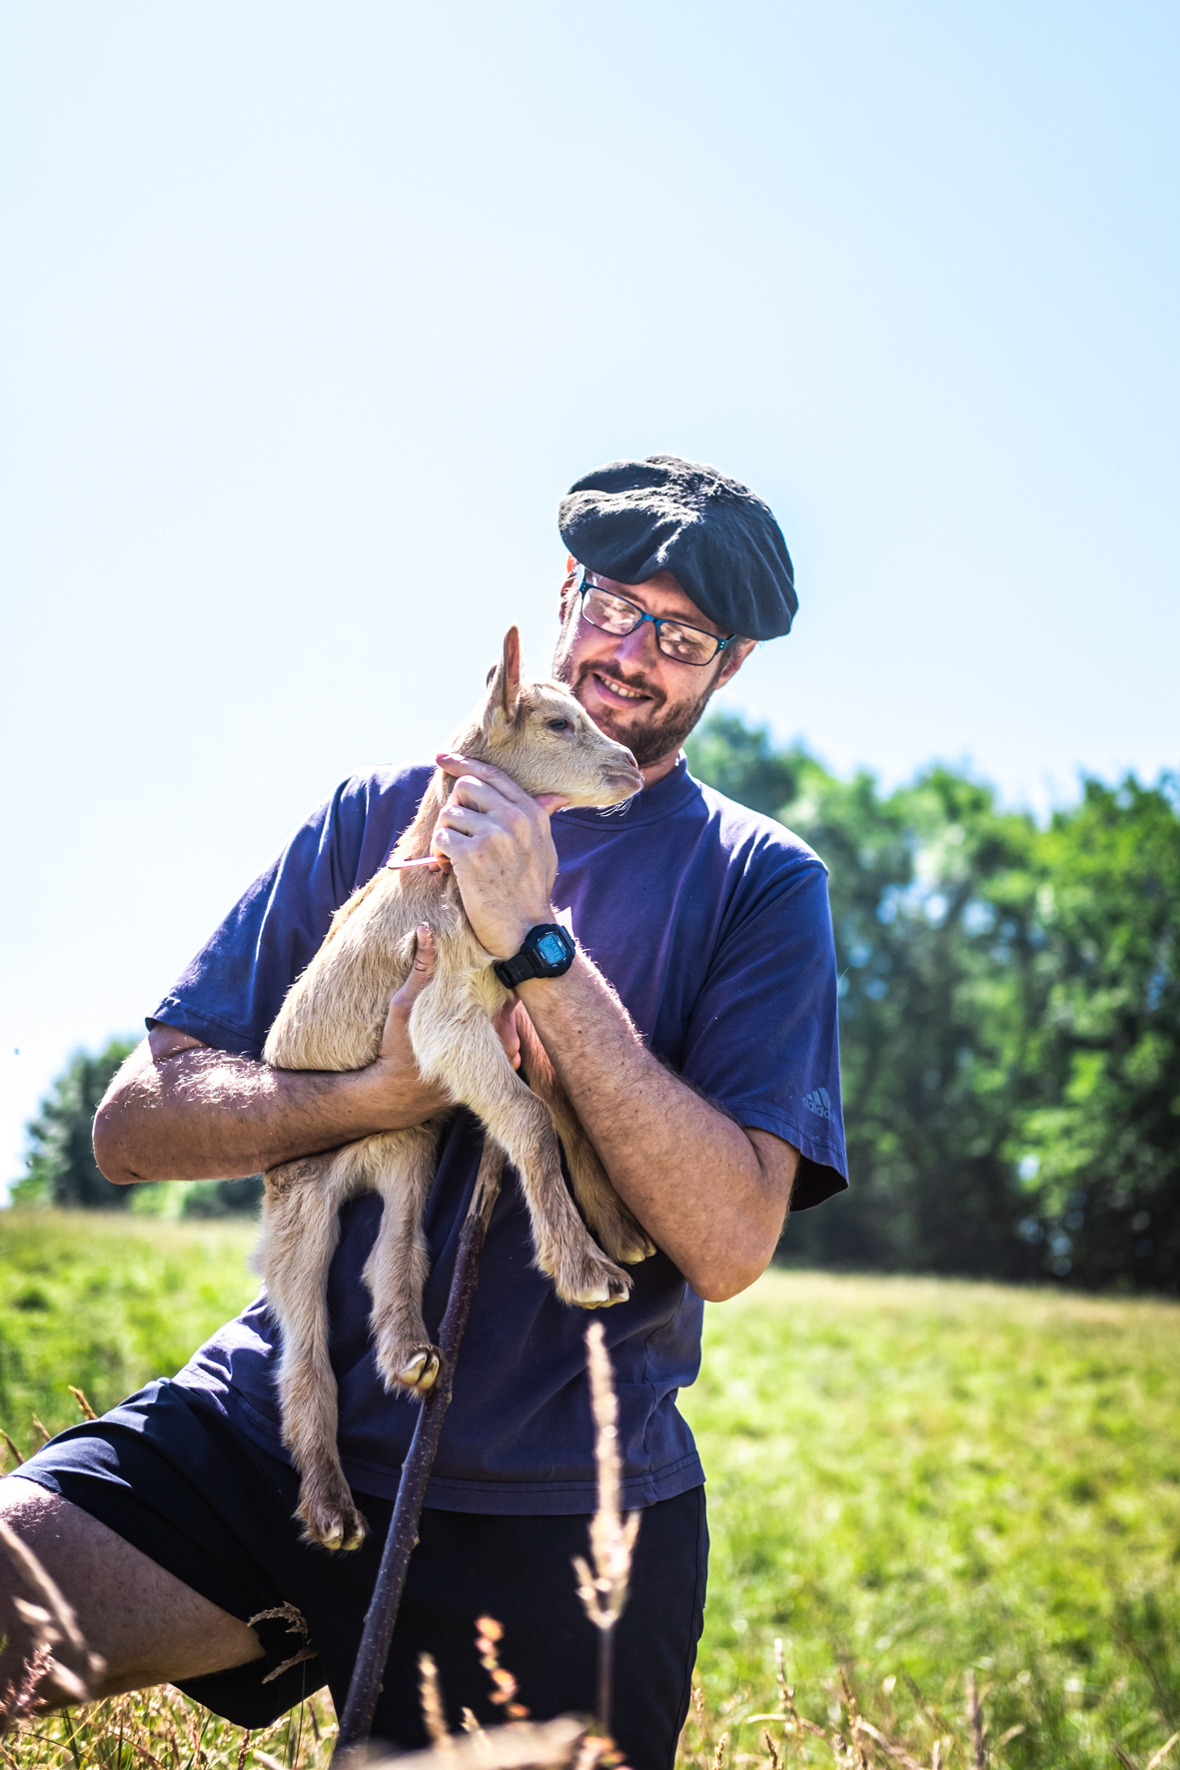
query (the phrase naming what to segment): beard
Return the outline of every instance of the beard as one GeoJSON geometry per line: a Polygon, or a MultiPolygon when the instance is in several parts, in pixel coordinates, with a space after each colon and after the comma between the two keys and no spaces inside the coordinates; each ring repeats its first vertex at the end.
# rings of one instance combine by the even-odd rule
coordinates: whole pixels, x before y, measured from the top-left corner
{"type": "Polygon", "coordinates": [[[625,687],[640,690],[652,697],[638,713],[630,714],[622,709],[605,711],[598,706],[592,716],[596,725],[609,737],[628,746],[640,767],[646,767],[679,750],[702,716],[716,685],[717,670],[709,671],[709,681],[700,694],[691,700],[671,700],[656,686],[642,679],[629,679],[616,669],[591,661],[585,662],[574,672],[567,658],[559,654],[554,666],[554,677],[563,683],[584,707],[582,689],[587,679],[595,674],[625,687]]]}

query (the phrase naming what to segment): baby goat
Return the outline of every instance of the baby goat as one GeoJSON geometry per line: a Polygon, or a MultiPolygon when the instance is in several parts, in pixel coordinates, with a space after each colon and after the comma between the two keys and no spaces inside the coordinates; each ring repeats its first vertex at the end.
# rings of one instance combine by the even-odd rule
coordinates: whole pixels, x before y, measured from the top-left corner
{"type": "MultiPolygon", "coordinates": [[[[434,973],[409,1014],[409,1035],[421,1074],[473,1111],[519,1172],[539,1265],[565,1303],[587,1308],[607,1306],[628,1296],[631,1282],[616,1262],[640,1261],[655,1250],[612,1186],[562,1091],[527,1017],[522,1015],[522,1053],[531,1088],[513,1070],[492,1022],[509,999],[467,920],[453,873],[425,868],[394,870],[386,866],[340,908],[317,955],[289,992],[265,1044],[264,1059],[277,1068],[345,1071],[368,1065],[378,1054],[390,999],[413,965],[417,925],[431,926],[438,956],[434,973]],[[581,1219],[563,1180],[555,1123],[565,1146],[575,1193],[597,1243],[581,1219]]],[[[380,1228],[366,1268],[377,1363],[387,1388],[425,1393],[440,1369],[421,1316],[428,1258],[421,1223],[435,1171],[442,1115],[414,1128],[371,1136],[340,1149],[286,1163],[266,1173],[262,1264],[270,1304],[283,1326],[278,1382],[285,1441],[301,1477],[299,1515],[307,1539],[335,1549],[359,1546],[366,1528],[352,1501],[337,1449],[338,1394],[328,1355],[327,1272],[338,1238],[338,1208],[351,1197],[377,1190],[384,1201],[380,1228]]],[[[552,682],[521,682],[519,636],[510,629],[484,703],[451,745],[457,752],[497,765],[530,794],[561,793],[574,805],[608,806],[635,794],[642,782],[629,751],[600,733],[568,690],[552,682]]],[[[439,769],[390,860],[429,858],[435,824],[454,782],[439,769]]]]}

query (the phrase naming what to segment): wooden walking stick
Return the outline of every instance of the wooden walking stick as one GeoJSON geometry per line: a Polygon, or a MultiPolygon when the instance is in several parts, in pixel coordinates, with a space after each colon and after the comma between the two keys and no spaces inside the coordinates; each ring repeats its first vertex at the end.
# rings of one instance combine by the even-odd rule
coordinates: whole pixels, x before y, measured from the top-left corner
{"type": "Polygon", "coordinates": [[[452,1393],[455,1367],[478,1280],[479,1263],[488,1224],[499,1189],[505,1154],[487,1138],[470,1206],[461,1229],[455,1267],[438,1341],[442,1357],[438,1378],[421,1405],[399,1483],[397,1497],[381,1559],[331,1763],[333,1770],[359,1765],[364,1759],[411,1556],[418,1539],[418,1528],[426,1490],[452,1393]]]}

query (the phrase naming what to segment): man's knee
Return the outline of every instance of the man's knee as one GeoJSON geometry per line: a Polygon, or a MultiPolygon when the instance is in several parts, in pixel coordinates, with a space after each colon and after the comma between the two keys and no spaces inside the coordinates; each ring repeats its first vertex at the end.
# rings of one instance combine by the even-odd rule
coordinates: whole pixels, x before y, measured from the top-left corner
{"type": "MultiPolygon", "coordinates": [[[[263,1651],[253,1630],[212,1603],[82,1508],[16,1474],[0,1480],[0,1519],[17,1541],[0,1559],[0,1635],[8,1634],[10,1644],[0,1660],[0,1689],[27,1675],[38,1650],[36,1618],[30,1619],[17,1600],[46,1609],[46,1594],[36,1595],[36,1567],[42,1569],[68,1609],[82,1653],[75,1646],[71,1668],[95,1697],[228,1669],[261,1657],[263,1651]],[[18,1565],[22,1548],[34,1557],[33,1567],[18,1565]]],[[[75,1686],[64,1695],[59,1687],[47,1686],[45,1699],[57,1703],[81,1700],[75,1686]]]]}
{"type": "Polygon", "coordinates": [[[69,1602],[37,1551],[44,1546],[45,1528],[56,1498],[34,1483],[14,1477],[0,1483],[0,1728],[38,1709],[87,1700],[96,1691],[107,1670],[103,1659],[91,1651],[69,1602]]]}

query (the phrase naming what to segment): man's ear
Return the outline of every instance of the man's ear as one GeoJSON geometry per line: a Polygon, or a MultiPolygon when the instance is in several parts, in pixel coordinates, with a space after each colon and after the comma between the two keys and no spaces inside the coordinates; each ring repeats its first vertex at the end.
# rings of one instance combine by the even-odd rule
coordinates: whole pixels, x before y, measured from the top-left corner
{"type": "Polygon", "coordinates": [[[505,637],[501,659],[489,676],[490,693],[488,706],[489,712],[498,709],[509,722],[514,716],[520,690],[521,670],[521,655],[519,631],[514,624],[508,631],[505,637]]]}
{"type": "Polygon", "coordinates": [[[724,662],[715,686],[719,688],[728,682],[736,674],[747,657],[756,649],[757,641],[741,638],[735,640],[726,651],[724,662]]]}

